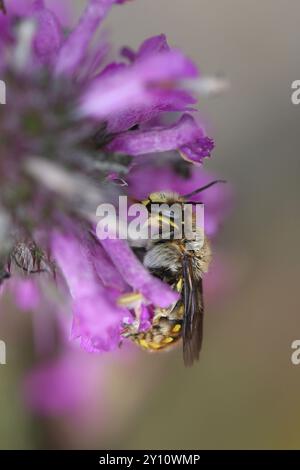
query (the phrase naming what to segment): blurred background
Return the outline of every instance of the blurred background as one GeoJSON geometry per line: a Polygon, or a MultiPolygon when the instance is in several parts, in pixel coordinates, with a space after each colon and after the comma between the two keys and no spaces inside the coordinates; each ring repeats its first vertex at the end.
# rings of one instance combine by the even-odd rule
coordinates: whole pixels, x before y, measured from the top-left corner
{"type": "MultiPolygon", "coordinates": [[[[31,319],[7,307],[0,312],[0,338],[7,342],[7,366],[0,366],[0,448],[78,448],[163,449],[300,448],[300,367],[291,364],[291,342],[300,338],[300,258],[299,249],[300,229],[299,208],[300,186],[299,132],[300,108],[291,104],[291,82],[300,78],[299,29],[300,3],[295,0],[136,0],[121,8],[115,8],[106,23],[116,46],[126,45],[137,47],[145,37],[165,32],[171,45],[178,45],[197,62],[203,74],[223,73],[231,82],[230,90],[220,96],[201,100],[200,109],[216,142],[214,156],[204,166],[229,181],[234,191],[234,208],[215,242],[214,251],[223,264],[218,293],[208,292],[206,303],[205,334],[201,360],[191,369],[184,368],[180,350],[160,355],[148,355],[139,351],[122,362],[105,358],[105,372],[94,384],[89,417],[70,412],[48,417],[35,414],[25,402],[22,390],[24,377],[33,365],[31,319]]],[[[98,356],[93,363],[95,372],[104,365],[98,356]]],[[[82,8],[84,2],[71,2],[74,6],[82,8]]]]}

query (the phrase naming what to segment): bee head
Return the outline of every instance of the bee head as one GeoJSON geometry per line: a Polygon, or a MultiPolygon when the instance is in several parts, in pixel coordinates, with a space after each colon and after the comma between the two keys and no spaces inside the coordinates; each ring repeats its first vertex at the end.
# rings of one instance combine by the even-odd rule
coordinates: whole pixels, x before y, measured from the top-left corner
{"type": "Polygon", "coordinates": [[[216,184],[223,183],[227,182],[224,180],[215,180],[199,188],[188,194],[183,195],[179,195],[178,193],[170,191],[164,191],[154,192],[150,194],[147,199],[141,201],[146,207],[150,204],[154,203],[159,204],[180,202],[184,202],[191,197],[197,194],[202,192],[216,184]]]}
{"type": "Polygon", "coordinates": [[[181,198],[178,193],[173,192],[169,191],[162,191],[158,192],[154,192],[150,194],[146,200],[142,201],[143,204],[147,206],[148,205],[154,203],[161,204],[168,203],[181,202],[181,198]]]}

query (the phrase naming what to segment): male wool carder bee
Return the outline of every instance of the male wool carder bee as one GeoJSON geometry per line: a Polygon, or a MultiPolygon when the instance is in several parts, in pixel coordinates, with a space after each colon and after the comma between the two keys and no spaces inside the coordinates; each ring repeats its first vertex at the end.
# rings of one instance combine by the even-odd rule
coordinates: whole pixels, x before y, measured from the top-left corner
{"type": "MultiPolygon", "coordinates": [[[[155,308],[151,326],[145,331],[140,331],[138,321],[130,325],[124,325],[123,336],[130,339],[145,350],[154,351],[164,350],[177,343],[182,339],[183,347],[183,358],[186,366],[191,366],[195,360],[199,360],[199,354],[201,349],[203,332],[203,318],[204,310],[202,280],[209,267],[211,259],[211,253],[210,244],[206,236],[202,233],[197,233],[199,229],[195,228],[194,236],[192,241],[183,237],[179,239],[172,238],[168,240],[164,239],[152,240],[145,251],[143,258],[143,263],[152,274],[168,284],[180,294],[180,299],[167,309],[155,308]]],[[[176,202],[182,204],[187,203],[189,198],[207,189],[213,185],[225,181],[219,180],[210,183],[184,196],[169,192],[163,192],[150,194],[147,200],[143,202],[147,208],[154,203],[166,203],[170,205],[176,202]]]]}

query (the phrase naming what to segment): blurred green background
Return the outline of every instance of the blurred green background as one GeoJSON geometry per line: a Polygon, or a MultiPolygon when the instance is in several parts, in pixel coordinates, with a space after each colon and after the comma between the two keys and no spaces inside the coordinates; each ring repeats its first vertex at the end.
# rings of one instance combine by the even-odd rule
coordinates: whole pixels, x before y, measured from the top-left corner
{"type": "Polygon", "coordinates": [[[74,426],[74,420],[67,416],[40,419],[24,406],[21,394],[21,381],[31,364],[31,320],[7,308],[0,312],[0,336],[8,345],[8,364],[0,367],[0,448],[82,448],[159,449],[300,448],[300,368],[291,364],[291,342],[300,338],[300,260],[299,247],[300,231],[299,208],[300,186],[300,164],[299,151],[300,108],[291,104],[291,82],[300,78],[299,29],[300,4],[298,0],[148,0],[136,0],[121,8],[115,8],[106,23],[116,46],[126,44],[135,47],[146,37],[163,32],[167,34],[170,43],[181,47],[196,60],[204,74],[222,73],[230,79],[231,86],[228,93],[200,102],[201,110],[216,141],[214,157],[204,165],[228,180],[234,188],[235,198],[234,208],[215,244],[215,252],[219,252],[228,268],[228,274],[224,273],[225,294],[206,302],[205,335],[201,361],[191,369],[184,369],[180,350],[164,355],[148,355],[138,351],[134,364],[126,368],[112,364],[105,386],[110,399],[110,410],[104,419],[99,403],[99,415],[94,417],[93,425],[74,426]]]}

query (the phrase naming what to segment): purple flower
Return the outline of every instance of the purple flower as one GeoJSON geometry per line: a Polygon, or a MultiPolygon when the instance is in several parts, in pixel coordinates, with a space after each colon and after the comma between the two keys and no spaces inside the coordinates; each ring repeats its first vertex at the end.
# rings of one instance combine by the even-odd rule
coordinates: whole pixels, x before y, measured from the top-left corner
{"type": "Polygon", "coordinates": [[[125,241],[116,239],[107,239],[101,241],[102,245],[109,255],[114,263],[117,269],[132,289],[139,291],[147,300],[160,307],[167,307],[177,300],[178,296],[166,285],[157,279],[152,277],[147,270],[143,267],[125,241]]]}
{"type": "Polygon", "coordinates": [[[112,289],[109,289],[103,285],[97,274],[87,247],[84,241],[70,234],[53,233],[52,250],[57,263],[65,278],[72,298],[73,321],[72,334],[73,338],[80,338],[82,347],[88,351],[108,351],[116,348],[120,341],[120,327],[122,320],[128,313],[116,305],[117,294],[114,289],[114,283],[111,284],[112,289]]]}
{"type": "MultiPolygon", "coordinates": [[[[112,8],[124,0],[90,0],[77,25],[70,29],[70,15],[59,1],[4,0],[7,14],[0,13],[0,71],[9,91],[7,107],[0,107],[1,140],[0,145],[0,218],[1,223],[0,238],[0,277],[1,291],[11,290],[17,297],[17,303],[26,310],[40,310],[49,301],[53,309],[59,304],[61,310],[72,318],[71,338],[89,352],[106,352],[118,349],[124,322],[133,320],[135,308],[141,314],[141,329],[150,321],[155,307],[166,308],[176,302],[178,295],[166,284],[151,275],[138,259],[126,240],[99,240],[95,236],[95,214],[99,203],[115,203],[121,193],[140,198],[157,189],[173,190],[183,194],[199,186],[209,178],[199,167],[195,168],[191,163],[201,164],[213,149],[213,141],[207,136],[192,106],[198,101],[185,86],[186,81],[197,79],[199,75],[196,65],[181,50],[169,47],[164,34],[144,40],[137,52],[125,47],[116,62],[107,63],[108,44],[106,37],[93,45],[94,34],[112,8]],[[122,294],[136,295],[138,305],[123,307],[119,304],[122,294]],[[115,183],[119,180],[124,181],[123,189],[115,183]],[[187,176],[177,172],[176,167],[183,169],[187,176]],[[53,297],[54,285],[59,301],[53,297]]],[[[215,188],[202,197],[208,206],[207,233],[214,234],[224,214],[221,190],[215,188]]],[[[67,368],[72,383],[73,368],[67,368]]],[[[48,371],[53,376],[53,368],[50,364],[48,371]]],[[[62,400],[67,400],[61,390],[62,400]]]]}
{"type": "Polygon", "coordinates": [[[37,31],[34,40],[34,44],[33,44],[35,52],[39,60],[43,63],[52,63],[57,59],[57,55],[63,43],[63,31],[60,22],[54,13],[46,8],[44,6],[43,2],[36,2],[33,7],[33,16],[37,24],[37,31]]]}
{"type": "Polygon", "coordinates": [[[23,388],[25,400],[28,406],[37,412],[44,415],[54,415],[69,414],[74,417],[74,411],[77,415],[83,410],[87,410],[94,397],[95,390],[101,386],[99,383],[99,361],[95,362],[90,356],[85,353],[75,350],[67,349],[62,356],[57,359],[36,366],[26,377],[23,388]]]}
{"type": "Polygon", "coordinates": [[[121,134],[112,141],[107,147],[108,151],[124,153],[135,156],[145,154],[163,152],[174,150],[178,150],[184,157],[187,160],[193,161],[194,163],[202,162],[203,158],[209,156],[213,148],[213,144],[212,140],[204,136],[204,132],[199,126],[191,115],[184,114],[178,122],[170,126],[163,126],[143,131],[133,131],[130,133],[121,134]]]}
{"type": "Polygon", "coordinates": [[[26,279],[15,279],[11,282],[10,286],[12,293],[13,297],[15,298],[16,304],[19,309],[23,311],[30,311],[38,309],[41,304],[41,300],[40,291],[38,286],[36,282],[31,278],[26,279]]]}
{"type": "Polygon", "coordinates": [[[95,32],[110,10],[110,9],[114,3],[124,3],[120,0],[90,0],[90,1],[77,26],[70,34],[60,49],[55,66],[55,73],[58,74],[71,75],[76,74],[83,61],[84,57],[87,52],[89,44],[95,32]]]}
{"type": "Polygon", "coordinates": [[[89,352],[109,351],[117,348],[121,340],[121,326],[125,318],[130,316],[130,311],[117,306],[117,301],[122,292],[128,292],[132,289],[139,291],[147,301],[165,308],[177,299],[177,294],[159,280],[152,277],[136,258],[132,251],[124,241],[118,240],[102,240],[102,246],[111,258],[111,263],[96,241],[92,239],[85,240],[70,234],[53,233],[52,251],[58,265],[67,283],[72,299],[73,321],[72,338],[80,338],[82,347],[89,352]],[[97,276],[101,266],[101,275],[97,276]],[[96,253],[97,258],[93,259],[96,253]]]}
{"type": "Polygon", "coordinates": [[[175,85],[181,80],[197,77],[197,70],[193,63],[178,50],[170,50],[154,54],[149,54],[144,58],[129,65],[119,64],[111,64],[97,77],[93,80],[82,98],[81,108],[83,115],[106,120],[108,132],[117,133],[129,129],[138,124],[146,122],[167,111],[186,111],[189,105],[195,102],[194,98],[188,93],[179,89],[175,85]]]}
{"type": "Polygon", "coordinates": [[[129,47],[125,47],[121,50],[121,54],[125,57],[131,62],[139,61],[147,57],[157,53],[166,52],[170,51],[170,48],[167,42],[167,37],[163,34],[156,36],[152,37],[144,41],[140,47],[137,53],[130,48],[129,47]]]}

